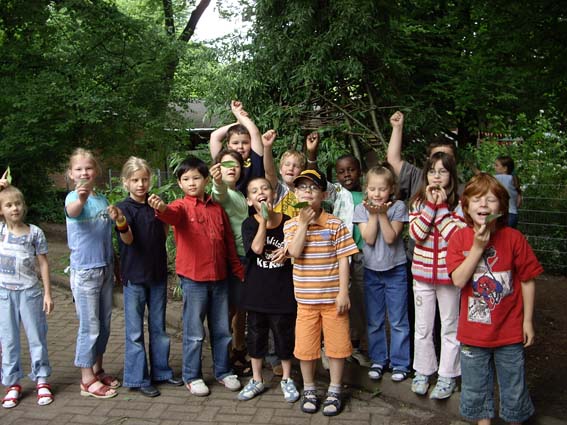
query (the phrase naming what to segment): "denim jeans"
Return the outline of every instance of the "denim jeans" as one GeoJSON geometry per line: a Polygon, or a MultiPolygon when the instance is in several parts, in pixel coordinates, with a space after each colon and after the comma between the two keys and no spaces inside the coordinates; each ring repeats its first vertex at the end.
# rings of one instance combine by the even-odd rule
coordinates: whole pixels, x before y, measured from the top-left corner
{"type": "Polygon", "coordinates": [[[110,333],[113,285],[114,278],[113,273],[113,265],[91,269],[71,269],[70,281],[79,323],[74,366],[82,368],[90,368],[95,364],[96,358],[105,352],[110,333]]]}
{"type": "Polygon", "coordinates": [[[524,349],[521,343],[491,348],[475,347],[465,345],[461,346],[461,355],[462,381],[460,409],[463,416],[470,420],[486,419],[495,417],[494,400],[494,375],[496,371],[500,395],[500,417],[507,422],[525,422],[534,412],[534,407],[529,396],[526,382],[524,362],[524,349]]]}
{"type": "Polygon", "coordinates": [[[29,345],[31,361],[31,372],[28,377],[35,382],[39,378],[50,377],[51,369],[48,358],[47,341],[47,323],[45,314],[43,310],[43,294],[38,284],[31,288],[20,290],[8,290],[0,287],[0,345],[2,349],[2,384],[7,387],[16,384],[24,375],[21,365],[20,320],[24,327],[29,345]]]}
{"type": "Polygon", "coordinates": [[[410,340],[407,301],[407,282],[406,265],[402,264],[386,271],[376,271],[365,268],[364,273],[365,288],[364,290],[368,330],[369,355],[373,363],[388,367],[388,362],[393,369],[410,372],[410,340]],[[386,311],[390,325],[390,349],[388,355],[388,346],[385,327],[386,311]]]}
{"type": "Polygon", "coordinates": [[[123,288],[123,294],[125,321],[125,340],[124,373],[123,386],[128,387],[142,387],[149,386],[152,381],[163,381],[173,377],[173,373],[169,365],[170,339],[165,330],[165,316],[167,297],[167,282],[136,284],[129,282],[123,288]],[[145,347],[144,334],[144,314],[147,305],[148,311],[149,357],[150,373],[148,369],[148,364],[145,347]]]}
{"type": "Polygon", "coordinates": [[[203,341],[205,336],[204,321],[207,317],[213,360],[213,372],[216,379],[221,380],[232,373],[229,362],[228,349],[232,341],[229,324],[228,301],[228,280],[205,282],[196,282],[184,277],[180,276],[183,293],[183,357],[182,374],[185,384],[202,378],[202,367],[201,362],[203,341]]]}

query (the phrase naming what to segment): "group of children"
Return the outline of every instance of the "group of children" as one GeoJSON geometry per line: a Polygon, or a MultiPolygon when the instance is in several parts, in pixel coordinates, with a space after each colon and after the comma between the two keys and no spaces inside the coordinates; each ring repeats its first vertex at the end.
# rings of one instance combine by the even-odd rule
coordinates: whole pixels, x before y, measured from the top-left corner
{"type": "MultiPolygon", "coordinates": [[[[452,146],[434,145],[422,170],[400,159],[403,117],[398,111],[391,117],[392,131],[387,162],[370,168],[362,188],[360,162],[350,154],[336,161],[337,184],[330,183],[316,167],[319,136],[315,132],[306,138],[307,157],[292,149],[281,156],[278,179],[271,149],[277,134],[271,130],[262,135],[238,101],[231,104],[237,123],[212,132],[210,146],[214,164],[209,168],[204,161],[190,156],[174,171],[184,197],[169,203],[150,193],[151,169],[144,160],[131,156],[122,169],[122,181],[130,196],[113,206],[93,188],[99,165],[90,152],[79,148],[72,154],[68,174],[76,185],[65,201],[69,247],[71,252],[71,285],[79,320],[75,364],[81,371],[81,396],[113,398],[121,381],[103,371],[103,356],[109,336],[114,265],[112,245],[113,226],[119,238],[120,276],[124,286],[126,337],[123,385],[152,398],[160,394],[154,383],[184,385],[196,397],[210,394],[201,366],[205,317],[209,328],[215,380],[238,394],[238,400],[248,400],[266,390],[262,375],[263,358],[268,354],[271,331],[276,354],[283,366],[281,388],[286,402],[299,401],[302,412],[314,413],[322,406],[322,414],[333,417],[342,410],[342,378],[345,359],[362,349],[366,339],[370,358],[369,377],[378,381],[388,369],[394,382],[404,381],[415,370],[411,388],[416,394],[426,395],[433,374],[438,378],[430,398],[445,399],[455,391],[458,377],[462,376],[461,414],[486,425],[494,415],[493,386],[495,368],[499,378],[502,418],[514,424],[525,420],[534,412],[525,384],[522,347],[533,344],[534,278],[543,271],[522,234],[507,226],[509,192],[492,176],[482,173],[468,181],[459,203],[457,170],[452,146]],[[181,379],[175,377],[168,363],[170,341],[165,331],[167,262],[164,242],[172,225],[177,249],[176,269],[183,292],[183,358],[181,379]],[[314,377],[323,344],[330,371],[330,385],[322,403],[317,394],[314,377]],[[231,347],[241,361],[246,350],[251,359],[252,377],[243,389],[231,365],[231,347]],[[433,336],[436,305],[441,319],[440,360],[436,355],[433,336]],[[303,385],[301,395],[291,377],[291,358],[299,359],[303,385]],[[147,306],[150,344],[149,365],[145,351],[143,321],[147,306]],[[404,227],[408,221],[412,250],[410,271],[403,236],[404,227]],[[409,314],[416,314],[412,336],[409,314]],[[208,182],[212,180],[212,194],[205,193],[208,182]],[[414,309],[407,308],[412,291],[414,309]],[[409,343],[414,338],[413,363],[409,343]]],[[[2,219],[0,303],[8,303],[14,316],[0,317],[3,358],[2,383],[9,388],[2,407],[14,407],[21,397],[19,354],[10,339],[18,339],[19,321],[34,320],[37,337],[28,331],[34,366],[30,377],[38,382],[38,404],[48,404],[54,399],[46,380],[50,373],[46,347],[46,314],[52,310],[45,238],[39,228],[23,224],[25,204],[20,192],[1,179],[0,208],[2,219]],[[27,255],[38,257],[46,295],[32,310],[32,292],[40,294],[38,279],[9,281],[12,242],[26,247],[27,255]]]]}

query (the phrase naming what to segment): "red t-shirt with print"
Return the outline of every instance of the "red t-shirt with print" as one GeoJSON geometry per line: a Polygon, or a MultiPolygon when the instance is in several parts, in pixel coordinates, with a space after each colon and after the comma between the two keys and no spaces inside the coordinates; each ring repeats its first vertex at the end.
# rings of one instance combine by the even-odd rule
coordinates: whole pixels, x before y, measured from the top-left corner
{"type": "MultiPolygon", "coordinates": [[[[543,272],[542,268],[525,237],[517,230],[509,227],[505,227],[492,234],[483,255],[474,272],[471,280],[461,291],[460,315],[457,335],[457,339],[464,344],[481,347],[496,347],[523,342],[523,302],[521,282],[531,280],[543,272]]],[[[472,227],[466,227],[455,232],[449,242],[446,260],[448,272],[452,273],[464,260],[473,245],[474,231],[472,227]]]]}

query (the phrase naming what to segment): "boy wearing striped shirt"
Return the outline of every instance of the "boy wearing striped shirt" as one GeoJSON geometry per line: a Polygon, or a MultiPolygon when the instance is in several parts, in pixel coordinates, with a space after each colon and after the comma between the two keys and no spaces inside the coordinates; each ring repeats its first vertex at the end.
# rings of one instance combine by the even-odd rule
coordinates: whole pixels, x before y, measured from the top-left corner
{"type": "Polygon", "coordinates": [[[298,304],[294,355],[299,359],[304,385],[301,406],[302,411],[306,413],[315,413],[319,407],[314,378],[316,363],[320,356],[321,330],[325,340],[325,348],[330,364],[330,385],[323,406],[323,415],[328,416],[337,415],[341,409],[341,391],[344,360],[351,355],[352,349],[349,333],[349,314],[350,302],[348,293],[349,271],[348,257],[359,252],[344,222],[322,210],[322,203],[326,196],[327,181],[324,175],[317,170],[307,169],[294,179],[296,197],[300,203],[305,202],[309,205],[301,209],[299,215],[287,221],[284,228],[285,240],[288,254],[294,258],[293,276],[295,297],[298,304]]]}

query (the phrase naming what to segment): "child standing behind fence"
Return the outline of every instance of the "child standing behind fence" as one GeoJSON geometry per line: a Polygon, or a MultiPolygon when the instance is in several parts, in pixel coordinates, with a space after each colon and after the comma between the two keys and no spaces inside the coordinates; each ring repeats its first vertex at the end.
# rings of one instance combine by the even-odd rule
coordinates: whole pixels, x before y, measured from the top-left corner
{"type": "Polygon", "coordinates": [[[180,278],[183,294],[183,360],[182,373],[187,389],[196,396],[206,396],[211,392],[203,379],[202,368],[202,351],[205,334],[204,329],[204,321],[206,317],[210,329],[213,360],[213,371],[215,379],[232,391],[240,390],[240,383],[230,368],[228,351],[231,341],[228,315],[229,274],[231,270],[242,281],[245,274],[237,255],[233,235],[228,218],[221,206],[215,203],[205,191],[209,178],[209,169],[203,161],[194,157],[189,157],[178,166],[176,173],[178,184],[185,194],[184,198],[173,201],[168,205],[153,193],[148,199],[149,205],[156,210],[159,219],[173,226],[177,249],[176,262],[176,271],[180,278]]]}
{"type": "Polygon", "coordinates": [[[447,266],[454,284],[462,289],[458,332],[457,336],[461,344],[462,386],[460,406],[461,414],[469,420],[477,420],[478,424],[489,425],[495,415],[494,396],[494,377],[498,379],[500,406],[500,416],[507,422],[517,424],[527,420],[535,411],[529,396],[526,382],[524,348],[533,344],[535,335],[533,323],[535,288],[535,279],[543,270],[526,239],[519,231],[507,226],[508,194],[495,178],[483,172],[471,179],[465,188],[462,199],[463,212],[468,227],[455,232],[449,243],[447,255],[447,266]]]}
{"type": "Polygon", "coordinates": [[[78,148],[71,156],[68,174],[76,188],[66,196],[65,205],[68,244],[70,251],[70,281],[79,322],[75,359],[73,364],[81,369],[81,395],[99,398],[110,398],[117,395],[116,389],[121,385],[119,381],[110,375],[106,375],[103,369],[103,357],[109,337],[112,308],[112,295],[114,280],[114,256],[112,242],[112,222],[107,212],[108,202],[106,198],[94,190],[95,180],[100,171],[98,163],[90,151],[78,148]]]}
{"type": "Polygon", "coordinates": [[[0,259],[2,266],[0,270],[0,342],[2,348],[2,384],[7,387],[6,395],[2,400],[2,408],[12,408],[17,406],[22,395],[22,388],[18,382],[24,376],[21,366],[20,339],[20,321],[24,326],[28,340],[31,359],[31,368],[30,379],[36,382],[37,404],[41,406],[49,404],[54,400],[47,379],[51,373],[47,347],[47,322],[45,314],[49,314],[53,309],[50,289],[49,268],[47,260],[47,242],[41,229],[36,226],[24,224],[26,205],[22,194],[17,188],[8,185],[6,179],[0,179],[0,259]],[[36,267],[36,257],[38,262],[44,289],[43,297],[40,287],[36,267]]]}
{"type": "Polygon", "coordinates": [[[123,291],[125,331],[124,386],[138,389],[143,396],[154,397],[160,395],[160,391],[151,384],[154,382],[164,382],[174,385],[182,385],[182,381],[174,378],[168,362],[170,349],[170,340],[165,328],[165,316],[167,297],[167,256],[165,244],[169,227],[155,217],[155,211],[147,203],[148,192],[151,185],[151,169],[145,160],[131,156],[122,167],[122,184],[130,195],[114,207],[109,208],[110,218],[116,221],[116,228],[119,238],[121,280],[123,284],[123,291]],[[149,369],[144,340],[144,314],[147,306],[148,312],[149,350],[149,369]]]}

